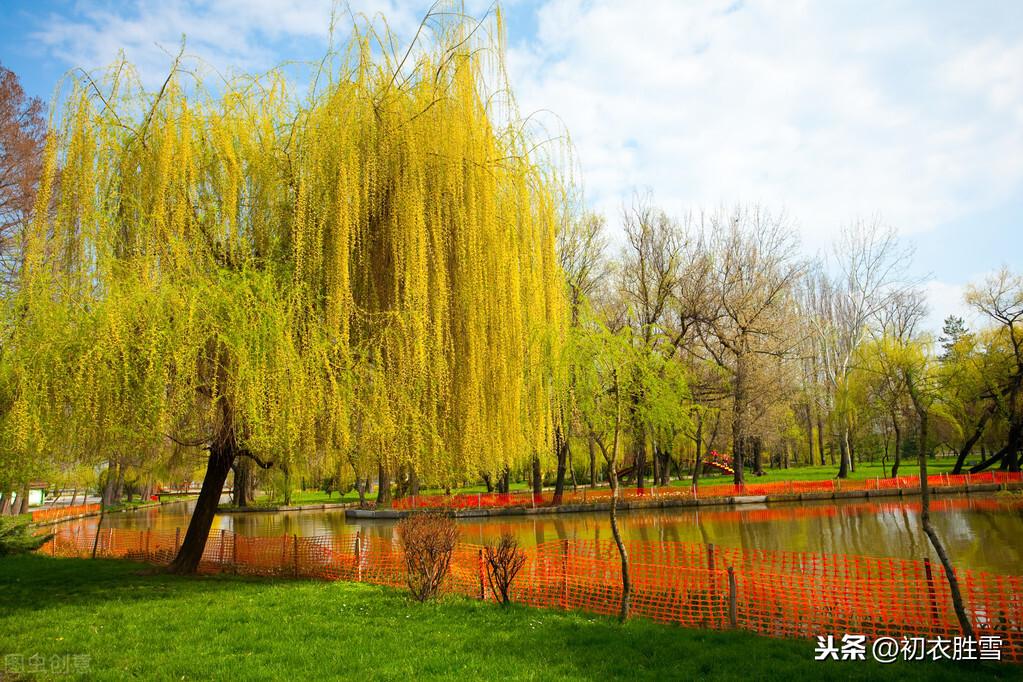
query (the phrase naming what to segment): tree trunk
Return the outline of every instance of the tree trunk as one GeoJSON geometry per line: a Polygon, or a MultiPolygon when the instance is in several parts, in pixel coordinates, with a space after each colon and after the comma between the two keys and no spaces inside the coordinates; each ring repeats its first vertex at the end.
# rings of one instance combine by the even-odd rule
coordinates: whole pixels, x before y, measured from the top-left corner
{"type": "Polygon", "coordinates": [[[236,507],[245,507],[249,505],[248,492],[248,482],[251,475],[251,460],[247,457],[237,457],[233,465],[234,475],[232,498],[236,507]]]}
{"type": "Polygon", "coordinates": [[[559,429],[556,433],[556,443],[557,467],[553,500],[553,505],[559,505],[562,503],[569,455],[569,446],[568,439],[561,437],[559,429]]]}
{"type": "Polygon", "coordinates": [[[754,474],[761,477],[764,473],[762,467],[762,440],[758,437],[753,437],[751,440],[751,445],[753,452],[753,462],[754,474]]]}
{"type": "Polygon", "coordinates": [[[631,582],[629,558],[618,527],[616,514],[619,491],[618,486],[617,471],[612,461],[608,468],[612,492],[610,508],[610,521],[612,533],[621,558],[622,584],[622,597],[619,618],[623,623],[628,619],[631,605],[631,582]]]}
{"type": "MultiPolygon", "coordinates": [[[[970,473],[978,473],[1001,461],[1012,453],[1013,460],[1016,460],[1015,453],[1019,450],[1021,438],[1023,435],[1023,423],[1012,424],[1009,431],[1007,445],[987,459],[970,468],[970,473]]],[[[1016,464],[1018,471],[1018,461],[1016,464]]]]}
{"type": "Polygon", "coordinates": [[[494,489],[492,479],[489,473],[483,473],[482,476],[484,482],[488,493],[492,493],[494,489]]]}
{"type": "Polygon", "coordinates": [[[850,472],[855,472],[856,468],[856,460],[855,439],[853,436],[854,432],[851,425],[846,427],[846,438],[848,446],[849,466],[850,472]]]}
{"type": "Polygon", "coordinates": [[[378,466],[378,490],[376,502],[377,508],[386,508],[390,506],[392,501],[390,479],[389,472],[381,462],[378,466]]]}
{"type": "Polygon", "coordinates": [[[168,568],[169,572],[177,574],[193,574],[198,568],[229,472],[236,456],[236,451],[232,437],[223,445],[211,445],[205,476],[183,541],[177,555],[168,568]]]}
{"type": "Polygon", "coordinates": [[[806,434],[807,438],[808,454],[806,461],[808,465],[813,465],[814,461],[814,443],[813,430],[814,428],[811,407],[808,402],[805,408],[805,413],[807,426],[807,430],[806,434]]]}
{"type": "Polygon", "coordinates": [[[893,478],[897,477],[901,461],[901,452],[902,446],[901,429],[896,415],[893,413],[892,418],[895,437],[895,448],[894,459],[891,472],[891,477],[893,478]]]}
{"type": "Polygon", "coordinates": [[[19,491],[18,497],[15,503],[17,508],[16,514],[27,514],[29,511],[29,504],[30,488],[28,484],[25,484],[20,493],[19,491]]]}
{"type": "Polygon", "coordinates": [[[574,470],[573,455],[570,440],[566,439],[567,465],[567,469],[571,478],[573,492],[578,491],[578,484],[575,469],[574,470]]]}
{"type": "Polygon", "coordinates": [[[113,494],[113,499],[114,503],[119,503],[121,500],[124,493],[124,467],[118,463],[117,472],[117,482],[113,494]]]}
{"type": "Polygon", "coordinates": [[[647,461],[647,450],[646,437],[642,427],[636,429],[637,438],[635,458],[635,478],[636,486],[639,490],[645,488],[645,476],[647,461]]]}
{"type": "Polygon", "coordinates": [[[740,486],[744,481],[743,473],[744,447],[745,443],[743,438],[733,438],[733,483],[740,486]]]}
{"type": "Polygon", "coordinates": [[[826,465],[825,456],[825,444],[823,420],[818,410],[816,419],[817,425],[817,434],[818,448],[821,466],[826,465]]]}
{"type": "Polygon", "coordinates": [[[417,472],[416,471],[415,466],[410,464],[409,467],[409,494],[415,498],[419,495],[420,485],[417,472]]]}
{"type": "Polygon", "coordinates": [[[13,506],[12,501],[13,495],[13,491],[7,490],[0,495],[0,515],[9,515],[13,513],[13,506]]]}
{"type": "Polygon", "coordinates": [[[843,479],[847,478],[850,471],[850,461],[848,437],[848,431],[843,428],[839,437],[840,464],[838,478],[843,479]]]}
{"type": "MultiPolygon", "coordinates": [[[[929,488],[927,478],[927,440],[928,416],[926,408],[922,405],[917,404],[917,408],[920,419],[920,426],[918,448],[918,457],[921,492],[921,520],[923,528],[942,565],[949,586],[950,594],[954,609],[964,636],[971,638],[975,636],[973,629],[965,610],[956,574],[943,544],[930,522],[929,511],[929,488]]],[[[915,397],[913,403],[918,403],[915,397]]]]}
{"type": "Polygon", "coordinates": [[[960,474],[967,458],[978,440],[980,439],[984,432],[987,423],[994,411],[996,403],[992,402],[991,406],[984,411],[973,432],[964,443],[958,454],[956,462],[952,470],[952,474],[960,474]]]}
{"type": "Polygon", "coordinates": [[[744,412],[746,401],[745,359],[737,355],[733,389],[732,439],[733,443],[733,484],[738,485],[744,484],[743,465],[745,438],[744,412]]]}
{"type": "Polygon", "coordinates": [[[107,467],[101,499],[102,506],[110,506],[114,500],[114,491],[116,483],[117,473],[117,462],[110,460],[107,467]]]}
{"type": "Polygon", "coordinates": [[[360,509],[365,508],[366,504],[366,489],[368,484],[368,480],[357,476],[356,479],[356,488],[359,498],[359,503],[360,509]]]}
{"type": "Polygon", "coordinates": [[[532,492],[534,496],[541,495],[543,482],[542,477],[541,463],[538,455],[534,455],[532,462],[531,478],[532,488],[532,492]]]}
{"type": "Polygon", "coordinates": [[[592,435],[588,435],[588,442],[589,465],[590,475],[590,487],[593,488],[597,487],[598,483],[596,457],[596,449],[594,439],[592,435]]]}

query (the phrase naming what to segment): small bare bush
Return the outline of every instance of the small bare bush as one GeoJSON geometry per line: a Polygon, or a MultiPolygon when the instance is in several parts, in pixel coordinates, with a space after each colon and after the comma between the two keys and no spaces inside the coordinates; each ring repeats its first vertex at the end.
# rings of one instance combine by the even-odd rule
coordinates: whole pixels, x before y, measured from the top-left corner
{"type": "Polygon", "coordinates": [[[419,601],[425,601],[437,594],[449,570],[452,555],[457,542],[458,534],[455,522],[449,517],[438,514],[421,514],[411,515],[401,520],[397,525],[398,536],[404,553],[407,582],[413,597],[419,601]]]}
{"type": "Polygon", "coordinates": [[[484,559],[487,576],[491,589],[504,606],[510,603],[510,588],[515,578],[525,564],[526,558],[525,554],[519,547],[512,533],[505,531],[496,545],[488,542],[484,549],[484,559]]]}

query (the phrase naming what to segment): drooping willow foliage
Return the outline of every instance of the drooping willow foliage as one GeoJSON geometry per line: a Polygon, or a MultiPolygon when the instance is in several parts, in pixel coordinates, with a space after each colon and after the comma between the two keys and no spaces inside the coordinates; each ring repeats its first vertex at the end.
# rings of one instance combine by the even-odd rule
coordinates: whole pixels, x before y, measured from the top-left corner
{"type": "Polygon", "coordinates": [[[554,247],[561,192],[555,172],[531,159],[533,147],[503,89],[502,47],[495,35],[457,17],[438,23],[432,47],[419,45],[404,61],[368,30],[358,31],[315,77],[311,94],[300,97],[280,71],[206,86],[178,67],[158,92],[144,92],[122,62],[101,79],[77,81],[49,141],[39,207],[26,242],[21,292],[10,304],[11,402],[3,432],[9,447],[29,458],[59,451],[101,458],[121,450],[162,452],[174,444],[236,439],[238,447],[284,465],[311,461],[352,461],[362,467],[413,465],[421,475],[445,481],[502,468],[550,447],[566,306],[554,247]]]}

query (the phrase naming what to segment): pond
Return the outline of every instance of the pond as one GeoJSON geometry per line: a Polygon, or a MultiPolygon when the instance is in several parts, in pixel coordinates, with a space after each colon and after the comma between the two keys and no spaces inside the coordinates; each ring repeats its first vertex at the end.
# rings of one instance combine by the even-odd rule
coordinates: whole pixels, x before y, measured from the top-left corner
{"type": "MultiPolygon", "coordinates": [[[[619,513],[619,524],[626,539],[653,541],[704,543],[751,549],[851,554],[918,559],[928,556],[936,560],[920,527],[918,498],[887,498],[880,500],[853,500],[628,511],[619,513]]],[[[932,497],[932,520],[957,567],[1014,575],[1023,574],[1023,500],[1017,496],[974,496],[932,497]]],[[[458,520],[463,539],[480,544],[510,531],[524,546],[555,539],[611,540],[609,521],[605,512],[511,516],[458,520]]],[[[395,520],[346,519],[342,510],[312,510],[297,512],[260,512],[217,515],[213,526],[250,536],[343,534],[358,531],[369,537],[393,538],[395,520]]],[[[194,502],[184,502],[107,517],[104,526],[141,529],[185,529],[194,502]]]]}

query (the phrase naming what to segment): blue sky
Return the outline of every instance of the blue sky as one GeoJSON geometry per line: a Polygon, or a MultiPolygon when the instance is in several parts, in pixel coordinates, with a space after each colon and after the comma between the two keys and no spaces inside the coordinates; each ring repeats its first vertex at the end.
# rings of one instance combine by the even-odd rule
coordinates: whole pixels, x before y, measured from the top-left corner
{"type": "MultiPolygon", "coordinates": [[[[770,0],[725,0],[708,2],[539,0],[505,2],[510,80],[522,112],[552,110],[570,133],[589,206],[606,213],[613,231],[618,232],[621,207],[638,191],[647,191],[672,214],[752,201],[785,213],[799,229],[806,254],[826,254],[844,224],[875,217],[894,227],[916,251],[913,275],[927,278],[932,328],[948,313],[962,311],[962,287],[1003,264],[1023,270],[1023,1],[901,2],[770,0]]],[[[73,67],[99,68],[124,49],[149,84],[160,82],[184,32],[189,51],[217,69],[261,70],[288,59],[316,60],[325,50],[331,0],[99,1],[6,1],[0,15],[0,62],[19,73],[28,92],[48,100],[60,75],[73,67]]],[[[384,14],[398,37],[408,39],[429,5],[388,0],[350,1],[353,11],[384,14]]],[[[480,15],[490,3],[470,0],[466,10],[480,15]]]]}

